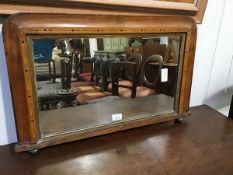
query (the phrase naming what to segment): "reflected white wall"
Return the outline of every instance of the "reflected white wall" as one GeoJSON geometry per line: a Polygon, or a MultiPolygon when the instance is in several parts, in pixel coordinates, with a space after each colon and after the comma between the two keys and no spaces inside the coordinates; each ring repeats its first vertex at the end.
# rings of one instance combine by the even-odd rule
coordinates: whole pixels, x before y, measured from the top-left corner
{"type": "Polygon", "coordinates": [[[0,20],[0,145],[4,145],[10,143],[16,142],[17,141],[15,127],[13,112],[12,105],[10,90],[6,64],[4,49],[3,43],[2,32],[2,23],[3,19],[1,17],[0,20]]]}
{"type": "Polygon", "coordinates": [[[168,37],[166,36],[162,36],[164,37],[160,37],[160,44],[164,44],[168,45],[168,37]]]}
{"type": "Polygon", "coordinates": [[[97,40],[96,38],[91,38],[89,39],[90,51],[91,57],[94,57],[95,51],[99,50],[98,49],[97,40]]]}

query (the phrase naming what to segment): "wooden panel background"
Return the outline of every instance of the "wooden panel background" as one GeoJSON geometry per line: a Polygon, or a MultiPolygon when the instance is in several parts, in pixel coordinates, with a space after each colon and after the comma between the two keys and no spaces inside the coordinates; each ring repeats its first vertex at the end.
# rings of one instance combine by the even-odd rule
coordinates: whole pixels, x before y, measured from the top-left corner
{"type": "Polygon", "coordinates": [[[157,1],[146,1],[140,0],[136,1],[128,0],[111,0],[107,1],[91,0],[32,0],[2,0],[0,3],[0,14],[5,15],[9,15],[21,12],[34,13],[48,13],[83,14],[102,14],[119,15],[148,16],[162,14],[168,14],[183,15],[192,17],[197,23],[201,23],[203,18],[207,3],[208,0],[195,0],[195,4],[190,3],[191,0],[177,0],[157,1]],[[180,3],[182,2],[188,2],[186,3],[180,3]]]}

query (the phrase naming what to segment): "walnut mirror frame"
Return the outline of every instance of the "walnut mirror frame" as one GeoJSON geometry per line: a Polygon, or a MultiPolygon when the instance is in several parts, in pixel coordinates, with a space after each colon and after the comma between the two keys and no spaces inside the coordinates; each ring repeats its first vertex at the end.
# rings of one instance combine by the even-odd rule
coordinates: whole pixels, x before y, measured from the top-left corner
{"type": "Polygon", "coordinates": [[[16,14],[8,18],[4,23],[3,28],[4,42],[7,59],[7,65],[13,102],[15,119],[17,130],[18,143],[15,148],[15,152],[30,151],[49,146],[78,140],[138,127],[181,118],[190,115],[189,108],[189,100],[191,87],[193,66],[196,42],[196,24],[193,19],[188,17],[176,16],[155,16],[147,17],[139,16],[135,17],[131,16],[89,15],[49,14],[16,14]],[[155,34],[175,34],[180,33],[185,35],[182,64],[179,66],[175,105],[174,112],[167,114],[162,114],[138,120],[133,120],[125,122],[119,122],[87,129],[80,131],[72,131],[50,137],[43,138],[40,136],[39,123],[37,116],[37,109],[34,80],[34,72],[30,55],[30,51],[28,45],[28,36],[43,35],[63,35],[102,36],[146,34],[150,35],[155,34]]]}

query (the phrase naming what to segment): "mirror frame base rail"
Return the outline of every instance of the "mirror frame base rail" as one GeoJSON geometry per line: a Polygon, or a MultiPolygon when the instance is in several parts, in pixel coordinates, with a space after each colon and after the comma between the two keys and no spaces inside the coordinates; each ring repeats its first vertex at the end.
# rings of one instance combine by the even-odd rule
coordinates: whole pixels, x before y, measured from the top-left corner
{"type": "Polygon", "coordinates": [[[179,115],[175,113],[166,115],[156,116],[144,119],[139,121],[135,120],[128,122],[123,125],[119,124],[120,123],[115,123],[112,125],[108,126],[108,125],[101,127],[95,129],[94,133],[92,129],[87,129],[83,131],[78,131],[67,134],[63,134],[52,137],[44,138],[40,139],[37,143],[33,144],[26,144],[24,145],[16,144],[14,148],[15,152],[20,152],[27,151],[34,156],[34,152],[37,153],[39,149],[64,143],[71,142],[93,137],[117,132],[135,128],[152,125],[164,122],[173,121],[176,123],[176,120],[184,119],[192,114],[189,112],[181,115],[179,115]]]}
{"type": "Polygon", "coordinates": [[[33,2],[30,0],[16,0],[18,1],[6,2],[0,2],[0,14],[5,15],[9,15],[21,12],[26,13],[58,13],[79,14],[90,14],[120,15],[118,14],[126,15],[139,16],[143,15],[150,16],[161,14],[165,15],[168,14],[179,15],[184,16],[184,15],[192,17],[197,23],[202,23],[206,8],[208,0],[196,0],[192,3],[188,2],[180,2],[179,0],[167,1],[155,1],[151,0],[145,3],[143,0],[138,0],[133,3],[127,0],[113,0],[109,1],[89,0],[68,0],[70,1],[64,0],[55,1],[53,0],[33,0],[33,2]]]}

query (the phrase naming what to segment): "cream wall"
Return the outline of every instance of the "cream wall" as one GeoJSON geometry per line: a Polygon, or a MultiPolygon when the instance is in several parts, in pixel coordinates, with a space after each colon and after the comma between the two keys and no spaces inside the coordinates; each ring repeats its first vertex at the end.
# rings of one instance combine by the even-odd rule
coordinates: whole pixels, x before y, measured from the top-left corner
{"type": "MultiPolygon", "coordinates": [[[[224,19],[221,23],[224,1],[214,0],[209,0],[207,8],[205,17],[202,25],[198,25],[198,33],[196,55],[194,67],[193,83],[192,87],[191,98],[190,102],[191,106],[200,105],[206,103],[214,107],[213,103],[217,104],[218,102],[215,97],[213,102],[211,98],[216,91],[222,90],[222,87],[218,87],[218,84],[223,84],[227,81],[226,78],[222,79],[222,76],[226,76],[225,73],[226,69],[229,69],[229,63],[230,47],[229,49],[230,41],[224,44],[224,35],[223,31],[219,36],[219,31],[222,30],[228,32],[233,31],[231,27],[228,29],[228,25],[227,18],[229,22],[233,12],[233,4],[232,0],[226,0],[228,4],[227,12],[224,15],[224,19]],[[221,64],[223,59],[227,60],[227,63],[221,64]],[[227,54],[223,57],[225,50],[227,50],[227,54]],[[218,69],[221,65],[221,71],[218,69]]],[[[6,68],[5,57],[2,40],[2,36],[1,31],[3,18],[0,17],[0,145],[12,143],[17,141],[16,137],[12,106],[11,101],[8,78],[6,68]]],[[[227,40],[228,35],[225,35],[227,40]]],[[[233,72],[231,76],[233,79],[233,72]]],[[[225,102],[229,104],[229,101],[225,102]]]]}
{"type": "MultiPolygon", "coordinates": [[[[208,85],[208,89],[206,95],[204,103],[205,103],[214,108],[221,111],[221,109],[229,105],[231,100],[231,97],[233,93],[233,72],[232,68],[233,64],[233,43],[232,45],[233,37],[233,25],[232,21],[233,11],[233,1],[231,0],[225,0],[225,3],[222,24],[221,22],[220,28],[220,32],[218,37],[218,41],[216,45],[216,49],[213,60],[213,64],[208,85]]],[[[225,109],[225,114],[228,114],[229,107],[225,109]]]]}
{"type": "Polygon", "coordinates": [[[17,141],[16,137],[15,126],[14,122],[12,104],[10,91],[8,78],[6,64],[4,50],[2,36],[2,24],[3,18],[0,17],[0,145],[2,145],[15,142],[17,141]]]}

